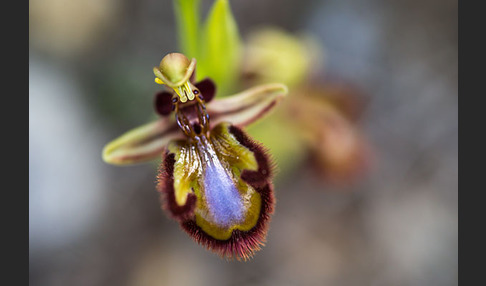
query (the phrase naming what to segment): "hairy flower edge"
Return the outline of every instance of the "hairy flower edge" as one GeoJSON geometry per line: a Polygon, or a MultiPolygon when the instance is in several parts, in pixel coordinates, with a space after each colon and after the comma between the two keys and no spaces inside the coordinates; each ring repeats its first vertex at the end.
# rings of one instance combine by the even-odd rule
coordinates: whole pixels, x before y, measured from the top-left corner
{"type": "Polygon", "coordinates": [[[267,154],[267,150],[259,143],[253,140],[243,131],[237,127],[233,126],[229,126],[229,131],[241,145],[245,147],[253,153],[258,164],[258,169],[253,171],[245,170],[241,173],[241,179],[254,188],[261,198],[261,202],[258,219],[253,227],[246,231],[234,229],[228,239],[223,240],[214,238],[203,230],[196,222],[194,218],[194,211],[196,203],[196,197],[193,193],[189,194],[186,203],[182,206],[178,205],[175,199],[174,190],[174,180],[173,176],[175,159],[173,154],[166,152],[164,156],[164,160],[159,171],[157,189],[161,195],[163,209],[172,217],[180,222],[181,227],[199,244],[227,259],[248,260],[263,246],[266,240],[266,235],[271,214],[273,213],[275,202],[273,194],[273,186],[271,182],[274,166],[272,161],[267,154]]]}

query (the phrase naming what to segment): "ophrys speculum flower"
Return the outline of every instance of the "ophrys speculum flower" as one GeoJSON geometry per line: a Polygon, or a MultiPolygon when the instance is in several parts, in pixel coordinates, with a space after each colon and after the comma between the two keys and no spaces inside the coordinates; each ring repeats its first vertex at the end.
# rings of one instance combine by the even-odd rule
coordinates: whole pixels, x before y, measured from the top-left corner
{"type": "Polygon", "coordinates": [[[213,101],[216,90],[214,83],[209,79],[193,83],[196,62],[194,58],[191,62],[182,54],[173,53],[164,57],[159,66],[154,68],[157,83],[167,85],[171,90],[159,92],[156,96],[155,109],[161,117],[158,121],[127,133],[106,146],[104,152],[105,161],[116,164],[126,164],[144,161],[163,154],[163,161],[159,170],[157,189],[162,195],[164,207],[197,242],[226,258],[249,259],[263,245],[274,205],[272,179],[272,164],[263,146],[253,140],[240,128],[267,114],[286,93],[286,87],[279,84],[273,84],[256,87],[236,95],[213,101]]]}

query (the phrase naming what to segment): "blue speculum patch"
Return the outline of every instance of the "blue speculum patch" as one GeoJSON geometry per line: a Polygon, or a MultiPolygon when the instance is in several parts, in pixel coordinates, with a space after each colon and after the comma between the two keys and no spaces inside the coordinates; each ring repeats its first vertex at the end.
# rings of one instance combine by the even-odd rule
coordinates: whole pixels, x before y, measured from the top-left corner
{"type": "Polygon", "coordinates": [[[244,219],[245,211],[241,195],[237,188],[231,176],[221,163],[210,143],[208,144],[204,144],[204,148],[200,148],[201,154],[205,163],[204,182],[205,195],[208,209],[213,218],[215,223],[223,227],[229,227],[235,223],[240,222],[244,219]]]}

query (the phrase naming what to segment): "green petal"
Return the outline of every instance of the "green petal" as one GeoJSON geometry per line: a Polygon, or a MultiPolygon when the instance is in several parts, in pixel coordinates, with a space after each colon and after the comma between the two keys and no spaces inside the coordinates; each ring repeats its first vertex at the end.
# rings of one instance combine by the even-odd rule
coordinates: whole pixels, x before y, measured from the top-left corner
{"type": "Polygon", "coordinates": [[[165,147],[171,140],[179,138],[182,134],[173,120],[163,118],[144,125],[129,131],[106,145],[103,150],[102,155],[103,160],[107,163],[115,165],[126,165],[144,162],[159,158],[161,155],[165,147]]]}
{"type": "Polygon", "coordinates": [[[266,84],[255,87],[249,89],[234,95],[226,97],[221,99],[217,99],[208,104],[207,109],[211,119],[211,124],[215,125],[221,122],[230,122],[234,125],[240,127],[244,127],[269,114],[284,97],[289,92],[286,86],[282,84],[266,84]]]}

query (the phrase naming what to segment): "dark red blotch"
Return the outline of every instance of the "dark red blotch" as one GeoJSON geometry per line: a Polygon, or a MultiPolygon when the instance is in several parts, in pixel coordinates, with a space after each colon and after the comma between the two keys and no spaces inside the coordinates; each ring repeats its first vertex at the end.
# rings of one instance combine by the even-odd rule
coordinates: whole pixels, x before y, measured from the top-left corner
{"type": "Polygon", "coordinates": [[[173,96],[173,93],[166,91],[161,91],[157,93],[156,92],[154,107],[155,105],[155,110],[158,114],[162,116],[166,116],[170,114],[173,110],[173,104],[172,100],[173,96]]]}
{"type": "Polygon", "coordinates": [[[205,79],[195,84],[196,87],[198,88],[202,95],[205,103],[209,103],[214,97],[216,93],[216,86],[214,82],[210,79],[209,78],[205,78],[205,79]]]}

